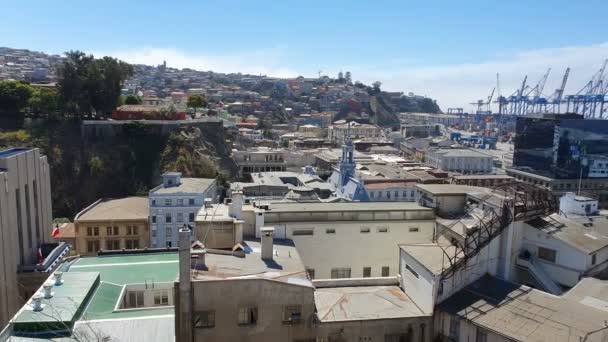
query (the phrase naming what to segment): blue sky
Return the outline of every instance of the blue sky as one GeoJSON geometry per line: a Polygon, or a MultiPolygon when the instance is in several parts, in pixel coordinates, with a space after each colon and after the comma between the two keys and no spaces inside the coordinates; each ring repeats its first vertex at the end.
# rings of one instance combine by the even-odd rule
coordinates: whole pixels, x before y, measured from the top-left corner
{"type": "Polygon", "coordinates": [[[158,64],[165,58],[170,66],[229,72],[263,73],[280,76],[316,75],[319,70],[331,76],[341,70],[351,70],[354,78],[367,82],[381,80],[385,89],[411,91],[437,98],[442,107],[461,106],[487,95],[495,85],[497,72],[501,72],[501,89],[510,94],[526,73],[534,83],[549,67],[553,68],[546,92],[556,87],[566,66],[572,66],[570,87],[576,92],[608,56],[608,26],[605,19],[608,12],[608,1],[431,1],[164,1],[6,1],[0,14],[0,45],[60,53],[74,48],[100,55],[109,54],[135,63],[158,64]]]}

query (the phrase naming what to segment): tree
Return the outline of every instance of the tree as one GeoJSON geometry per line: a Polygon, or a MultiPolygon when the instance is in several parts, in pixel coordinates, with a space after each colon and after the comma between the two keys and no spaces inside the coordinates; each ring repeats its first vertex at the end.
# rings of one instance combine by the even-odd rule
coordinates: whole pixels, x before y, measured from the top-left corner
{"type": "Polygon", "coordinates": [[[372,85],[374,93],[380,93],[381,89],[381,84],[383,84],[379,81],[377,81],[372,84],[372,85]]]}
{"type": "Polygon", "coordinates": [[[192,95],[188,97],[187,103],[187,107],[195,109],[194,110],[195,115],[196,113],[197,108],[203,108],[207,106],[207,102],[205,98],[201,95],[192,95]]]}
{"type": "Polygon", "coordinates": [[[64,109],[73,115],[94,114],[109,115],[115,108],[119,102],[121,86],[124,81],[133,74],[133,67],[129,64],[110,57],[105,57],[95,60],[93,55],[87,55],[79,51],[71,51],[66,53],[66,58],[63,63],[58,69],[58,79],[60,102],[64,109]]]}
{"type": "Polygon", "coordinates": [[[49,117],[58,110],[58,95],[56,89],[50,88],[52,89],[46,88],[33,87],[32,92],[27,104],[31,113],[36,116],[43,115],[49,117]]]}
{"type": "Polygon", "coordinates": [[[20,81],[0,81],[0,112],[2,112],[16,116],[21,113],[27,106],[28,101],[32,94],[33,90],[31,86],[20,81]]]}
{"type": "Polygon", "coordinates": [[[124,103],[126,105],[138,105],[142,103],[142,99],[134,95],[129,95],[125,98],[124,103]]]}

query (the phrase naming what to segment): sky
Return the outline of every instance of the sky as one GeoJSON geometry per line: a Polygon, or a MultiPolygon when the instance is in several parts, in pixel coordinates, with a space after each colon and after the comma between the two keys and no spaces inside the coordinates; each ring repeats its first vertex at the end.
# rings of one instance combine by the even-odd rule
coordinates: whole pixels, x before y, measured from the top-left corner
{"type": "Polygon", "coordinates": [[[109,55],[134,63],[155,65],[167,61],[168,66],[222,72],[237,72],[284,77],[328,75],[335,77],[339,71],[351,71],[353,79],[368,83],[380,81],[384,90],[410,92],[435,98],[444,111],[449,107],[461,107],[472,111],[470,103],[487,97],[496,85],[498,72],[500,94],[507,96],[516,91],[526,74],[530,85],[536,84],[549,67],[551,71],[544,91],[548,96],[558,87],[566,67],[571,67],[566,93],[577,93],[608,58],[608,0],[587,0],[433,1],[359,1],[355,0],[259,1],[220,0],[162,1],[78,1],[70,0],[54,1],[40,0],[20,1],[0,0],[0,45],[59,54],[69,50],[81,50],[98,56],[109,55]]]}

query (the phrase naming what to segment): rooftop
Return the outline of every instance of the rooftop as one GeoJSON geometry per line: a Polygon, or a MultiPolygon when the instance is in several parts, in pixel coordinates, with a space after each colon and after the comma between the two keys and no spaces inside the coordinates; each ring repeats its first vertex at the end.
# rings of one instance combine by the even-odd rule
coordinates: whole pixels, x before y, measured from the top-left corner
{"type": "Polygon", "coordinates": [[[474,150],[468,149],[436,149],[429,151],[430,153],[439,154],[440,154],[447,157],[475,157],[492,158],[492,157],[488,155],[474,150]]]}
{"type": "Polygon", "coordinates": [[[428,243],[426,244],[401,244],[400,249],[407,253],[431,273],[436,275],[441,273],[445,269],[449,268],[450,264],[445,254],[447,253],[452,256],[454,255],[456,249],[452,245],[440,243],[428,243]]]}
{"type": "Polygon", "coordinates": [[[490,190],[486,188],[473,186],[452,184],[418,184],[417,187],[422,190],[426,192],[430,193],[434,195],[465,195],[471,193],[484,193],[490,191],[490,190]]]}
{"type": "Polygon", "coordinates": [[[314,294],[318,317],[323,322],[328,322],[351,321],[373,319],[387,319],[425,316],[425,314],[402,289],[397,286],[359,286],[357,287],[346,287],[320,288],[316,289],[314,294]]]}
{"type": "Polygon", "coordinates": [[[338,202],[334,203],[273,203],[269,205],[269,212],[328,212],[351,211],[359,212],[364,211],[396,211],[400,210],[411,211],[432,211],[432,209],[420,206],[416,203],[406,202],[338,202]]]}
{"type": "Polygon", "coordinates": [[[601,310],[608,312],[608,281],[589,277],[588,278],[584,278],[565,294],[563,296],[564,298],[601,310]]]}
{"type": "Polygon", "coordinates": [[[174,194],[181,193],[202,193],[207,191],[217,180],[213,178],[181,178],[181,184],[169,187],[165,187],[161,184],[150,191],[150,195],[174,194]]]}
{"type": "Polygon", "coordinates": [[[147,220],[149,213],[149,202],[147,197],[126,197],[128,198],[116,199],[101,199],[85,209],[76,215],[75,220],[77,222],[96,221],[109,220],[113,221],[130,220],[147,220]]]}
{"type": "Polygon", "coordinates": [[[29,148],[13,148],[11,149],[0,151],[0,159],[8,158],[19,154],[24,153],[32,149],[29,148]]]}
{"type": "Polygon", "coordinates": [[[306,274],[305,268],[295,246],[291,240],[275,240],[273,244],[273,260],[264,260],[261,256],[261,244],[259,240],[247,240],[243,242],[244,255],[208,250],[205,256],[205,267],[192,271],[192,280],[244,279],[267,279],[311,287],[313,286],[306,274]]]}
{"type": "Polygon", "coordinates": [[[516,341],[552,342],[591,341],[605,341],[608,337],[608,330],[605,323],[608,319],[608,313],[573,301],[524,286],[512,283],[486,275],[450,297],[439,305],[440,310],[465,319],[471,323],[516,341]]]}
{"type": "Polygon", "coordinates": [[[602,248],[608,246],[608,218],[604,216],[584,217],[565,217],[557,213],[544,217],[540,217],[525,222],[529,225],[551,235],[552,237],[560,240],[567,244],[590,254],[602,248]]]}

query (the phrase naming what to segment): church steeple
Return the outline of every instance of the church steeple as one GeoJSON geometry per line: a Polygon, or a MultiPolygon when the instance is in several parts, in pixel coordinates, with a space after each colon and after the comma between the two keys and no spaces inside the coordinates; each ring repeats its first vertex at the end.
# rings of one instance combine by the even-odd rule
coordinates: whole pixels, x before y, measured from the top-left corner
{"type": "Polygon", "coordinates": [[[350,132],[350,123],[348,123],[347,131],[344,138],[344,142],[342,146],[342,157],[339,165],[340,173],[341,186],[344,186],[348,183],[349,179],[355,175],[354,149],[352,139],[350,132]]]}

